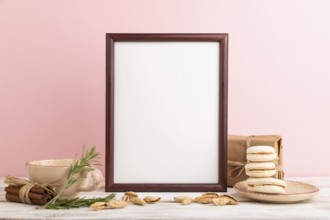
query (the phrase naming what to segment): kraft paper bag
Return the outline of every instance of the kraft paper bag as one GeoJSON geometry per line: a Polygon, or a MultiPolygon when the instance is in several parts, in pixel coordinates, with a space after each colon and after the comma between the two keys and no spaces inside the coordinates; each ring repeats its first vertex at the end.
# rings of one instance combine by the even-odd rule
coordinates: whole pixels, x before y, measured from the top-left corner
{"type": "Polygon", "coordinates": [[[277,173],[272,177],[279,179],[284,179],[284,174],[282,166],[282,140],[281,136],[277,135],[253,135],[249,136],[229,135],[228,138],[228,150],[227,173],[227,186],[232,187],[235,183],[246,180],[248,177],[245,172],[244,166],[247,162],[246,157],[246,150],[248,147],[264,145],[270,146],[274,147],[277,154],[279,158],[275,161],[277,173]]]}

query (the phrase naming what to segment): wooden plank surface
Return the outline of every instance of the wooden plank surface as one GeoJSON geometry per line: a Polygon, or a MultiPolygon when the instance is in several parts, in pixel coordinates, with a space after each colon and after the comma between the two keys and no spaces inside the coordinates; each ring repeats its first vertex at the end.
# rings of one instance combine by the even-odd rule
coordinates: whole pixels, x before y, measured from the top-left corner
{"type": "MultiPolygon", "coordinates": [[[[42,207],[9,202],[5,201],[3,176],[0,180],[0,219],[22,219],[26,220],[45,219],[64,219],[114,219],[118,220],[125,219],[141,219],[145,220],[150,219],[229,219],[286,219],[330,219],[330,177],[298,178],[288,178],[288,180],[294,180],[314,184],[320,188],[320,192],[313,198],[305,202],[293,204],[271,204],[254,202],[239,196],[235,193],[233,189],[229,188],[228,193],[238,198],[241,204],[234,206],[229,206],[218,207],[210,205],[193,204],[186,206],[171,202],[174,196],[186,194],[194,197],[200,195],[200,193],[139,193],[140,198],[150,194],[162,197],[162,202],[155,204],[142,206],[130,205],[123,209],[111,210],[93,211],[88,208],[73,209],[67,210],[47,210],[42,207]]],[[[104,186],[100,191],[89,193],[84,193],[80,196],[90,197],[99,196],[105,196],[109,194],[104,192],[104,186]]],[[[123,193],[117,193],[117,198],[121,197],[123,193]]]]}

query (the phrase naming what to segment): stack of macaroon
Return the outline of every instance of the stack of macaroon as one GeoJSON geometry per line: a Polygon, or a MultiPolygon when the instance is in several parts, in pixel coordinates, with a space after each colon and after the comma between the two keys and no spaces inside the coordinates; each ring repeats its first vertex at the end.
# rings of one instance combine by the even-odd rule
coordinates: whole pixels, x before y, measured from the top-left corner
{"type": "Polygon", "coordinates": [[[264,193],[281,194],[285,193],[286,184],[285,181],[273,178],[276,173],[276,164],[273,162],[277,159],[277,155],[274,148],[269,146],[255,146],[247,148],[247,159],[248,163],[245,166],[246,175],[250,177],[247,180],[247,187],[249,191],[264,193]]]}

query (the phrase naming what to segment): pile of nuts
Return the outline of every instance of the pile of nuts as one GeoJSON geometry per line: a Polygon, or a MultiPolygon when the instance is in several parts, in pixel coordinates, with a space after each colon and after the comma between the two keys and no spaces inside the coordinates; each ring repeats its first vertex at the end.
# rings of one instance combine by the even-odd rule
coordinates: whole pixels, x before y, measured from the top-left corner
{"type": "Polygon", "coordinates": [[[136,192],[130,191],[126,192],[125,192],[124,196],[120,199],[122,200],[111,200],[107,202],[98,202],[94,203],[89,207],[92,209],[96,211],[98,210],[107,209],[109,208],[112,209],[124,208],[125,207],[130,203],[135,204],[133,205],[138,205],[142,206],[146,204],[146,203],[151,204],[153,204],[159,201],[160,201],[161,198],[159,197],[147,196],[143,199],[139,198],[136,192]]]}
{"type": "Polygon", "coordinates": [[[230,205],[236,205],[239,203],[238,202],[234,197],[227,195],[221,195],[221,196],[216,193],[212,192],[207,192],[209,193],[205,193],[198,197],[194,198],[194,199],[188,196],[182,196],[174,197],[174,201],[180,203],[184,205],[186,205],[190,204],[194,202],[196,203],[207,204],[213,204],[217,206],[230,205]]]}
{"type": "Polygon", "coordinates": [[[124,196],[121,199],[121,200],[126,202],[130,202],[136,205],[140,205],[142,206],[146,204],[144,203],[153,204],[157,202],[160,201],[161,198],[159,197],[148,196],[143,199],[139,198],[136,192],[130,191],[126,192],[125,192],[124,196]]]}
{"type": "MultiPolygon", "coordinates": [[[[137,193],[132,191],[127,191],[120,200],[111,200],[107,202],[97,202],[93,204],[89,207],[95,211],[105,209],[115,209],[122,208],[126,207],[129,203],[136,205],[144,206],[146,204],[153,204],[158,202],[162,199],[160,197],[148,196],[142,199],[138,197],[137,193]]],[[[227,195],[219,195],[213,192],[209,192],[195,198],[194,199],[188,196],[180,196],[174,197],[174,202],[180,203],[183,205],[187,205],[193,203],[209,204],[213,204],[217,206],[230,205],[237,205],[238,201],[234,197],[227,195]]]]}

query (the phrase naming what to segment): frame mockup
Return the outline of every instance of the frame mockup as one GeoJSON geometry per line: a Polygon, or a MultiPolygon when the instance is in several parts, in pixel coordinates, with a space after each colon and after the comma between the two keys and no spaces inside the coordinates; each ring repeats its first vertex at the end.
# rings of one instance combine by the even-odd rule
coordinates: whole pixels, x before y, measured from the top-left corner
{"type": "Polygon", "coordinates": [[[106,34],[106,191],[126,191],[191,192],[226,191],[227,165],[227,98],[228,34],[106,34]]]}

